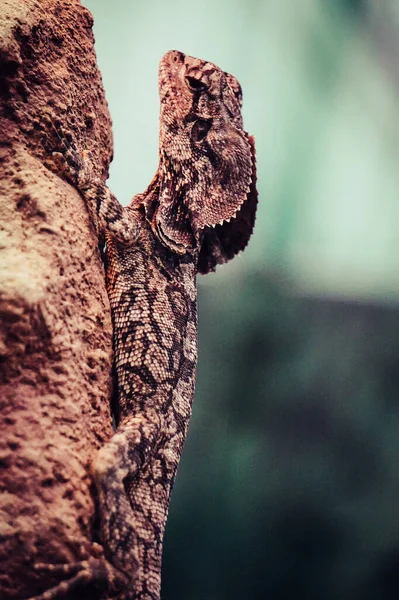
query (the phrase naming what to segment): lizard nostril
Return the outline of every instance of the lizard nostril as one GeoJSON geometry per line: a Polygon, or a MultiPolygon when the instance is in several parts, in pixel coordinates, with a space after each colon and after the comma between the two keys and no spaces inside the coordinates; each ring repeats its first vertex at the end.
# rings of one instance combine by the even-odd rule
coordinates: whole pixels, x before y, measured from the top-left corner
{"type": "Polygon", "coordinates": [[[175,63],[181,62],[182,64],[184,61],[185,55],[181,52],[177,50],[174,50],[169,52],[169,54],[173,55],[172,61],[175,63]]]}

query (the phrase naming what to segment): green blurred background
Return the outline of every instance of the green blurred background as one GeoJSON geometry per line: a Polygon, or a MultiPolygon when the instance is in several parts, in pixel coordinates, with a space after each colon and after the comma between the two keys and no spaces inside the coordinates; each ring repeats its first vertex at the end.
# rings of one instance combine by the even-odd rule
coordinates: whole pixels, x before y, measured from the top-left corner
{"type": "Polygon", "coordinates": [[[228,0],[174,1],[82,0],[93,13],[97,55],[114,124],[115,154],[109,185],[123,203],[147,187],[157,166],[158,120],[157,66],[160,56],[171,48],[212,61],[238,77],[244,90],[244,120],[246,129],[257,137],[259,206],[255,232],[247,252],[212,275],[199,279],[200,355],[193,419],[173,495],[165,545],[162,600],[292,600],[387,600],[399,598],[399,167],[399,0],[228,0]]]}

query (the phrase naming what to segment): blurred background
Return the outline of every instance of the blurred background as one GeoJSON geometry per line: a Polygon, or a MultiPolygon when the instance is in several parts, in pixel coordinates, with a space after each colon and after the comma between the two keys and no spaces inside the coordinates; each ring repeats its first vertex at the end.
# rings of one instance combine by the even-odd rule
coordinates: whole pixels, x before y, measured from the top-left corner
{"type": "Polygon", "coordinates": [[[259,205],[255,232],[246,253],[213,274],[199,279],[199,338],[200,354],[194,414],[171,503],[164,553],[163,600],[292,600],[387,600],[399,598],[399,170],[399,1],[393,0],[179,0],[173,1],[82,0],[93,13],[97,55],[114,124],[115,155],[109,185],[124,204],[147,187],[157,167],[158,121],[157,67],[160,56],[170,48],[210,60],[238,77],[244,90],[244,126],[257,140],[259,205]]]}

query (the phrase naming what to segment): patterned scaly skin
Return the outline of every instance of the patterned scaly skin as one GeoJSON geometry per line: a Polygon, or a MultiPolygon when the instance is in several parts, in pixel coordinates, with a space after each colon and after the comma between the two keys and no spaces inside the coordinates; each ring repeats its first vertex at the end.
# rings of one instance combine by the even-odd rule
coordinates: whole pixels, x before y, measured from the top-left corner
{"type": "Polygon", "coordinates": [[[67,177],[73,180],[85,199],[98,231],[106,233],[106,277],[114,328],[114,345],[118,400],[116,433],[94,459],[93,472],[98,493],[102,541],[107,559],[93,557],[68,570],[74,576],[37,598],[48,600],[87,581],[107,581],[110,595],[125,585],[121,597],[133,600],[159,600],[162,545],[170,495],[188,427],[194,390],[197,349],[196,275],[214,270],[216,265],[227,261],[245,247],[252,232],[257,202],[254,140],[243,129],[241,113],[241,89],[237,80],[211,63],[170,50],[161,60],[159,69],[160,115],[159,169],[147,190],[135,197],[129,207],[123,208],[103,183],[91,177],[89,165],[81,163],[76,154],[66,155],[67,177]]]}
{"type": "Polygon", "coordinates": [[[170,493],[189,422],[197,357],[197,319],[195,278],[197,257],[196,253],[178,255],[167,252],[144,222],[136,244],[128,247],[107,235],[107,285],[113,318],[115,359],[118,383],[119,423],[117,432],[96,458],[94,468],[102,519],[102,539],[106,548],[112,549],[110,555],[112,562],[131,578],[135,569],[135,590],[131,597],[139,599],[159,598],[162,544],[170,493]]]}

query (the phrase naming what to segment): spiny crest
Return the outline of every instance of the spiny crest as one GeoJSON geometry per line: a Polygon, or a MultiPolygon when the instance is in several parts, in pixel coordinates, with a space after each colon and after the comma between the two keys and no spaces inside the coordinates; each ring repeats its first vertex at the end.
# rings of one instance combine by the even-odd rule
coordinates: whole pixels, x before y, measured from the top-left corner
{"type": "Polygon", "coordinates": [[[199,249],[199,271],[205,273],[214,269],[216,264],[225,262],[245,247],[252,232],[257,202],[254,139],[244,131],[241,112],[242,100],[241,87],[237,79],[212,63],[188,56],[178,51],[170,51],[161,59],[159,68],[160,120],[160,137],[158,183],[156,207],[150,208],[153,226],[163,243],[176,252],[182,253],[199,249]]]}

